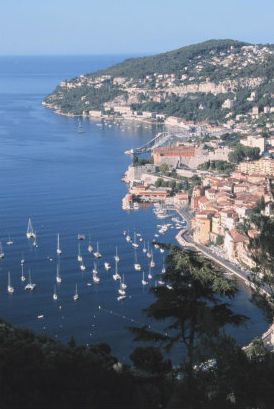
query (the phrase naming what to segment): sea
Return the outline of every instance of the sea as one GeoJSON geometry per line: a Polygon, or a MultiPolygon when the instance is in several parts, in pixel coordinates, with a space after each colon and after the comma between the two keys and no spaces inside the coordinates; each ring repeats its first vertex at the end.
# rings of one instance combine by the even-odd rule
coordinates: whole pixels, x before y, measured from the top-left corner
{"type": "MultiPolygon", "coordinates": [[[[148,286],[141,285],[142,273],[134,270],[134,252],[132,246],[126,242],[123,232],[127,229],[133,237],[134,232],[141,234],[146,242],[154,240],[158,224],[162,222],[153,214],[153,207],[131,211],[122,210],[121,201],[128,189],[121,179],[131,160],[124,152],[128,149],[142,145],[154,136],[158,129],[146,124],[129,123],[122,126],[100,126],[94,121],[85,119],[81,122],[83,132],[79,132],[77,118],[61,116],[42,106],[42,99],[53,90],[60,81],[103,68],[122,61],[126,56],[9,56],[0,58],[0,238],[5,256],[0,262],[0,317],[16,326],[33,329],[36,334],[46,334],[58,340],[66,342],[73,336],[78,343],[91,344],[104,342],[110,345],[114,354],[125,361],[136,345],[127,327],[149,324],[153,327],[154,323],[148,321],[143,311],[153,300],[149,290],[163,266],[163,254],[154,248],[155,266],[152,270],[153,278],[148,286]],[[119,270],[127,285],[126,298],[118,302],[118,283],[113,280],[115,249],[117,245],[120,259],[119,270]],[[89,235],[94,248],[97,242],[103,257],[98,262],[100,284],[93,283],[91,274],[94,259],[87,251],[89,235]],[[27,281],[30,272],[32,281],[37,286],[33,292],[26,292],[21,278],[21,258],[25,258],[24,271],[27,281]],[[36,234],[38,247],[34,247],[26,237],[27,222],[30,216],[36,234]],[[86,271],[80,271],[77,255],[79,242],[77,234],[85,234],[86,240],[81,241],[81,249],[86,271]],[[62,283],[57,286],[58,301],[53,300],[57,264],[59,264],[62,283]],[[8,271],[14,288],[13,296],[7,293],[8,271]],[[59,258],[56,253],[56,240],[59,232],[62,253],[59,258]],[[72,301],[77,283],[79,298],[77,302],[72,301]],[[109,261],[112,268],[107,272],[102,264],[109,261]],[[6,245],[9,240],[13,241],[13,245],[6,245]]],[[[237,294],[233,302],[233,311],[249,316],[249,322],[243,327],[229,331],[242,346],[267,328],[268,324],[262,312],[251,300],[251,292],[239,282],[237,294]]],[[[147,275],[148,261],[140,246],[137,250],[138,261],[147,275]]],[[[171,229],[159,240],[169,243],[175,243],[176,229],[171,229]]]]}

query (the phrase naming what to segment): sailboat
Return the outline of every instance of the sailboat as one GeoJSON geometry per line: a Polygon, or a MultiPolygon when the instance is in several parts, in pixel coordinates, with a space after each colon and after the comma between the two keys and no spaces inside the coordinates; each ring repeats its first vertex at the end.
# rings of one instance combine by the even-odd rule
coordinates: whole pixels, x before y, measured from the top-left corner
{"type": "Polygon", "coordinates": [[[126,295],[126,291],[125,290],[122,286],[122,282],[121,280],[120,285],[118,291],[119,295],[121,296],[125,296],[126,295]]]}
{"type": "Polygon", "coordinates": [[[54,301],[58,300],[58,296],[56,286],[54,286],[53,296],[52,294],[52,296],[54,301]]]}
{"type": "Polygon", "coordinates": [[[139,244],[137,244],[136,239],[136,234],[134,231],[134,239],[132,245],[134,248],[138,248],[139,246],[139,244]]]}
{"type": "Polygon", "coordinates": [[[24,254],[22,253],[20,262],[21,264],[22,265],[23,265],[25,261],[24,256],[24,254]]]}
{"type": "Polygon", "coordinates": [[[135,259],[134,268],[136,271],[140,271],[141,270],[141,266],[138,262],[137,258],[137,254],[136,250],[134,251],[135,255],[135,259]]]}
{"type": "Polygon", "coordinates": [[[126,283],[125,285],[124,275],[123,273],[122,279],[120,283],[121,288],[125,290],[127,287],[126,283]]]}
{"type": "Polygon", "coordinates": [[[118,248],[116,245],[116,253],[114,257],[114,260],[118,262],[120,261],[120,257],[118,255],[118,248]]]}
{"type": "Polygon", "coordinates": [[[83,128],[82,123],[78,117],[78,133],[84,133],[85,132],[83,128]]]}
{"type": "Polygon", "coordinates": [[[31,220],[29,217],[28,223],[26,235],[28,239],[35,239],[36,236],[33,229],[31,220]]]}
{"type": "Polygon", "coordinates": [[[25,290],[33,291],[35,289],[36,285],[35,283],[32,283],[30,270],[29,272],[29,279],[28,283],[25,287],[25,290]]]}
{"type": "Polygon", "coordinates": [[[121,277],[119,273],[118,272],[118,263],[119,262],[115,261],[115,274],[113,274],[113,278],[115,281],[120,280],[121,280],[121,277]]]}
{"type": "Polygon", "coordinates": [[[35,232],[34,234],[34,239],[33,244],[32,242],[33,247],[38,248],[37,236],[35,232]]]}
{"type": "Polygon", "coordinates": [[[160,253],[164,253],[165,249],[164,251],[164,248],[160,248],[160,253]]]}
{"type": "Polygon", "coordinates": [[[62,251],[60,247],[60,237],[58,232],[57,237],[57,249],[56,251],[57,255],[61,255],[62,253],[62,251]]]}
{"type": "Polygon", "coordinates": [[[5,255],[3,249],[1,241],[0,243],[0,259],[3,259],[5,255]]]}
{"type": "Polygon", "coordinates": [[[148,258],[151,258],[152,256],[150,249],[150,246],[148,241],[148,246],[146,255],[147,255],[148,258]]]}
{"type": "Polygon", "coordinates": [[[12,295],[14,292],[14,287],[12,287],[11,282],[10,276],[10,272],[8,272],[8,283],[7,290],[10,295],[12,295]]]}
{"type": "Polygon", "coordinates": [[[94,262],[94,267],[92,272],[92,276],[94,283],[98,283],[97,284],[100,282],[100,278],[98,277],[98,273],[97,264],[98,263],[94,262]]]}
{"type": "Polygon", "coordinates": [[[89,239],[88,248],[87,249],[89,253],[92,253],[93,251],[93,246],[91,244],[90,236],[89,234],[89,239]]]}
{"type": "Polygon", "coordinates": [[[24,264],[21,263],[21,280],[23,283],[26,279],[25,275],[24,274],[24,264]]]}
{"type": "Polygon", "coordinates": [[[101,258],[102,256],[102,255],[99,250],[99,244],[97,240],[97,245],[96,252],[94,252],[94,256],[97,258],[101,258]]]}
{"type": "Polygon", "coordinates": [[[143,250],[143,254],[144,253],[148,252],[147,251],[145,242],[144,240],[143,248],[142,252],[143,250]]]}
{"type": "Polygon", "coordinates": [[[131,237],[129,233],[130,232],[128,232],[125,237],[125,238],[128,243],[131,242],[131,237]]]}
{"type": "Polygon", "coordinates": [[[165,264],[164,263],[164,258],[163,260],[163,264],[161,272],[161,274],[165,274],[166,272],[165,264]]]}
{"type": "Polygon", "coordinates": [[[105,270],[109,271],[107,270],[111,269],[111,266],[109,262],[104,262],[104,266],[105,270]]]}
{"type": "Polygon", "coordinates": [[[78,262],[82,262],[83,258],[82,259],[81,253],[80,242],[78,245],[78,254],[77,258],[78,262]]]}
{"type": "Polygon", "coordinates": [[[85,271],[86,269],[86,267],[83,261],[83,258],[82,261],[80,264],[80,269],[81,271],[85,271]]]}
{"type": "Polygon", "coordinates": [[[153,277],[151,273],[151,266],[149,263],[149,269],[148,278],[150,281],[153,277]]]}
{"type": "Polygon", "coordinates": [[[13,241],[11,238],[10,234],[8,239],[9,240],[5,243],[10,246],[11,244],[12,246],[14,242],[13,241]]]}
{"type": "Polygon", "coordinates": [[[150,264],[151,268],[155,267],[155,264],[153,256],[153,252],[151,249],[151,259],[150,264]]]}
{"type": "Polygon", "coordinates": [[[75,288],[75,292],[73,296],[73,301],[75,301],[76,302],[79,298],[77,284],[76,284],[75,288]]]}
{"type": "Polygon", "coordinates": [[[62,281],[62,279],[60,273],[60,267],[58,263],[57,266],[56,277],[56,281],[59,285],[62,281]]]}
{"type": "Polygon", "coordinates": [[[143,270],[142,279],[142,284],[143,286],[148,285],[148,281],[145,280],[145,274],[143,270]]]}

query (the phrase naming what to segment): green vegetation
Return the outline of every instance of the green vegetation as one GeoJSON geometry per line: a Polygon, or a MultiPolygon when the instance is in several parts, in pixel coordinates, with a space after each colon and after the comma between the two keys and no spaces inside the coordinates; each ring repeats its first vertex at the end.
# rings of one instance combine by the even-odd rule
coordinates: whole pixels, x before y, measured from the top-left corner
{"type": "Polygon", "coordinates": [[[235,146],[233,151],[229,153],[228,157],[229,161],[236,164],[242,161],[247,159],[251,160],[255,160],[259,159],[260,155],[260,149],[256,147],[249,147],[239,144],[235,146]]]}
{"type": "Polygon", "coordinates": [[[198,169],[208,171],[216,171],[219,173],[221,172],[229,174],[235,169],[235,165],[226,161],[220,160],[208,160],[208,161],[198,166],[198,169]]]}

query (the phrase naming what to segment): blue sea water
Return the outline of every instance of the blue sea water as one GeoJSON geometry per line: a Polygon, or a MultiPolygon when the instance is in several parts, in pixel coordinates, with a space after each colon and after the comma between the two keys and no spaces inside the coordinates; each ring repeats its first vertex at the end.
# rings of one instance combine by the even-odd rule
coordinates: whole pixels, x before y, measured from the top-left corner
{"type": "MultiPolygon", "coordinates": [[[[83,120],[84,133],[78,132],[76,119],[57,115],[40,105],[43,97],[52,91],[61,80],[98,69],[121,61],[125,56],[78,56],[74,57],[0,57],[0,239],[4,247],[5,259],[0,262],[0,317],[16,325],[31,328],[38,333],[45,333],[58,339],[67,341],[72,334],[80,343],[107,342],[121,359],[126,359],[133,347],[132,338],[128,333],[127,326],[148,323],[142,311],[151,301],[148,289],[141,286],[141,274],[133,270],[134,256],[132,247],[127,244],[122,233],[125,229],[141,232],[145,240],[152,240],[158,221],[153,214],[151,208],[128,213],[121,210],[121,200],[126,192],[126,187],[120,180],[131,159],[123,153],[126,149],[143,144],[157,132],[153,127],[129,125],[123,130],[116,126],[99,128],[94,121],[83,120]],[[90,285],[93,260],[87,251],[87,241],[82,242],[82,251],[87,270],[81,273],[77,259],[77,233],[91,234],[92,245],[99,241],[103,257],[99,264],[100,285],[90,285]],[[112,280],[114,247],[118,246],[120,258],[119,269],[128,284],[127,297],[124,302],[117,302],[117,283],[112,280]],[[60,260],[62,283],[58,288],[59,301],[53,302],[52,296],[57,264],[56,247],[56,233],[60,233],[62,253],[60,260]],[[20,260],[23,252],[25,260],[25,273],[31,270],[32,280],[38,285],[33,293],[26,293],[20,279],[20,260]],[[25,236],[28,217],[31,217],[38,236],[39,247],[35,250],[25,236]],[[12,297],[6,292],[8,270],[16,293],[12,297]],[[79,301],[75,303],[72,299],[76,282],[79,290],[79,301]],[[112,263],[112,270],[106,272],[103,267],[104,260],[112,263]],[[14,241],[14,245],[6,246],[9,234],[14,241]],[[38,320],[37,315],[44,315],[44,319],[38,320]]],[[[266,329],[267,324],[261,311],[249,301],[250,292],[239,283],[239,291],[233,305],[235,311],[243,313],[250,317],[248,325],[232,332],[240,344],[246,343],[266,329]]],[[[156,268],[152,272],[159,272],[162,266],[162,255],[155,249],[156,268]]],[[[175,230],[170,230],[165,237],[165,241],[174,242],[175,230]]],[[[139,260],[147,272],[147,261],[139,249],[139,260]]]]}

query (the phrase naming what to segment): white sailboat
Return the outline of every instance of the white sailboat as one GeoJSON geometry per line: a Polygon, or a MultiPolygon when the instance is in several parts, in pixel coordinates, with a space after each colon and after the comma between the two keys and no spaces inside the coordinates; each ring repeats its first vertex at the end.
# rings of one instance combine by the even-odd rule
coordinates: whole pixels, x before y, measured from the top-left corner
{"type": "Polygon", "coordinates": [[[56,275],[56,281],[59,285],[62,281],[62,279],[60,273],[60,267],[58,262],[57,266],[56,275]]]}
{"type": "Polygon", "coordinates": [[[24,274],[24,264],[21,263],[21,280],[23,283],[26,279],[25,275],[24,274]]]}
{"type": "Polygon", "coordinates": [[[91,243],[90,235],[89,234],[89,239],[88,248],[87,249],[89,253],[92,253],[93,251],[93,247],[91,243]]]}
{"type": "Polygon", "coordinates": [[[142,281],[141,281],[143,286],[148,285],[148,281],[146,280],[145,279],[145,275],[144,270],[142,276],[142,281]]]}
{"type": "Polygon", "coordinates": [[[29,217],[28,223],[26,235],[28,239],[35,239],[36,236],[33,229],[32,223],[30,218],[29,217]]]}
{"type": "Polygon", "coordinates": [[[35,232],[34,234],[34,238],[33,236],[34,240],[32,244],[34,246],[32,247],[38,248],[37,236],[35,232]]]}
{"type": "Polygon", "coordinates": [[[56,287],[54,284],[54,288],[53,295],[52,296],[54,301],[57,301],[58,300],[58,296],[56,287]]]}
{"type": "Polygon", "coordinates": [[[165,250],[162,248],[160,248],[160,253],[162,253],[163,254],[165,250]]]}
{"type": "Polygon", "coordinates": [[[148,252],[147,251],[145,242],[144,240],[143,248],[142,252],[143,250],[143,254],[144,253],[148,252]]]}
{"type": "Polygon", "coordinates": [[[35,283],[32,283],[30,270],[29,272],[29,279],[28,283],[25,287],[25,290],[33,291],[35,289],[36,285],[35,283]]]}
{"type": "Polygon", "coordinates": [[[98,273],[97,264],[98,263],[94,262],[94,267],[92,272],[92,276],[94,283],[98,283],[100,282],[100,278],[98,277],[98,273]]]}
{"type": "Polygon", "coordinates": [[[10,234],[8,239],[9,240],[5,243],[10,246],[11,244],[12,246],[14,242],[13,241],[11,238],[10,234]]]}
{"type": "Polygon", "coordinates": [[[78,245],[78,254],[77,258],[78,262],[82,262],[83,259],[81,255],[81,251],[80,242],[78,245]]]}
{"type": "Polygon", "coordinates": [[[73,296],[73,301],[75,301],[76,302],[79,298],[78,290],[77,285],[77,283],[75,287],[75,292],[73,296]]]}
{"type": "Polygon", "coordinates": [[[120,280],[121,280],[121,277],[119,273],[118,272],[118,263],[119,262],[115,261],[115,274],[113,274],[113,278],[115,281],[120,280]]]}
{"type": "Polygon", "coordinates": [[[97,258],[101,258],[102,256],[102,255],[99,250],[99,244],[97,240],[96,252],[94,252],[94,256],[97,258]]]}
{"type": "Polygon", "coordinates": [[[94,262],[94,266],[92,272],[93,274],[97,274],[98,273],[97,264],[98,263],[94,262]]]}
{"type": "Polygon", "coordinates": [[[21,265],[23,265],[25,261],[23,252],[21,255],[21,260],[20,261],[21,265]]]}
{"type": "Polygon", "coordinates": [[[62,253],[62,251],[60,247],[60,237],[58,232],[57,237],[57,249],[56,251],[57,255],[61,255],[62,253]]]}
{"type": "Polygon", "coordinates": [[[86,267],[82,258],[82,262],[80,264],[80,269],[81,271],[85,271],[86,269],[86,267]]]}
{"type": "Polygon", "coordinates": [[[136,234],[134,231],[134,239],[132,245],[134,248],[138,248],[139,246],[139,245],[136,241],[136,234]]]}
{"type": "Polygon", "coordinates": [[[150,267],[153,268],[155,267],[155,262],[153,256],[153,252],[151,249],[151,256],[150,267]]]}
{"type": "Polygon", "coordinates": [[[2,245],[1,241],[0,243],[0,259],[3,259],[5,256],[2,245]]]}
{"type": "Polygon", "coordinates": [[[151,280],[153,277],[151,273],[151,266],[149,265],[148,279],[151,280]]]}
{"type": "Polygon", "coordinates": [[[121,288],[125,290],[127,288],[127,284],[126,284],[124,279],[124,275],[123,273],[122,279],[120,284],[121,288]]]}
{"type": "Polygon", "coordinates": [[[105,270],[109,271],[107,270],[111,269],[111,266],[109,262],[104,262],[104,266],[105,270]]]}
{"type": "Polygon", "coordinates": [[[116,245],[116,253],[114,257],[114,260],[118,262],[120,261],[120,258],[118,254],[118,248],[116,245]]]}
{"type": "Polygon", "coordinates": [[[149,242],[148,241],[147,253],[146,254],[148,258],[151,258],[152,255],[151,254],[149,242]]]}
{"type": "Polygon", "coordinates": [[[14,292],[14,287],[11,285],[10,272],[8,272],[8,283],[7,290],[10,295],[12,295],[14,292]]]}
{"type": "Polygon", "coordinates": [[[141,265],[138,263],[137,256],[136,248],[134,252],[135,258],[134,268],[136,271],[140,271],[141,269],[141,265]]]}
{"type": "Polygon", "coordinates": [[[165,274],[166,272],[165,264],[164,263],[164,258],[163,260],[163,264],[161,272],[161,274],[165,274]]]}
{"type": "Polygon", "coordinates": [[[126,236],[125,237],[125,238],[128,243],[131,242],[131,236],[129,235],[129,231],[126,236]]]}
{"type": "Polygon", "coordinates": [[[125,296],[126,295],[126,291],[125,290],[122,286],[122,282],[121,280],[120,285],[118,291],[119,295],[121,296],[125,296]]]}

